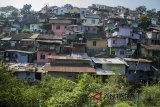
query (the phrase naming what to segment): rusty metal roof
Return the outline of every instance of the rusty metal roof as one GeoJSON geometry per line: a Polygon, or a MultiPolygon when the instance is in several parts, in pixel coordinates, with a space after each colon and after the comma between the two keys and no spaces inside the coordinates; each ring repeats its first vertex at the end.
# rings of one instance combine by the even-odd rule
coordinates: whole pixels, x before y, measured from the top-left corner
{"type": "Polygon", "coordinates": [[[46,63],[44,67],[44,70],[50,72],[67,72],[82,73],[96,73],[94,68],[90,66],[86,67],[72,66],[67,66],[55,65],[51,65],[48,63],[46,63]]]}

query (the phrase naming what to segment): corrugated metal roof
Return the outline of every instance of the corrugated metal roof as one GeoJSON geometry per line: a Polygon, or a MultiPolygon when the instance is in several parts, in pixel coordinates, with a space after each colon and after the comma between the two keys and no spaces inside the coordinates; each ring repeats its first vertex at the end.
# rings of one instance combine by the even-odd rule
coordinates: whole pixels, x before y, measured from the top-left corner
{"type": "Polygon", "coordinates": [[[29,38],[35,39],[40,35],[38,34],[34,34],[29,38]]]}
{"type": "Polygon", "coordinates": [[[149,60],[140,58],[136,59],[132,58],[124,58],[125,61],[136,62],[144,62],[151,63],[153,61],[149,60]]]}
{"type": "Polygon", "coordinates": [[[65,24],[70,24],[71,22],[71,20],[63,20],[55,19],[51,19],[50,18],[49,23],[60,24],[60,23],[65,24]]]}
{"type": "Polygon", "coordinates": [[[160,51],[160,45],[145,45],[141,44],[141,46],[148,50],[155,50],[160,51]]]}
{"type": "Polygon", "coordinates": [[[25,51],[17,50],[5,50],[8,52],[17,52],[30,54],[36,53],[34,52],[25,51]]]}
{"type": "Polygon", "coordinates": [[[128,64],[126,62],[119,58],[95,58],[93,57],[91,58],[94,63],[107,64],[123,64],[128,66],[128,64]]]}
{"type": "Polygon", "coordinates": [[[2,40],[7,40],[5,41],[11,40],[11,37],[6,37],[1,39],[2,40]]]}
{"type": "Polygon", "coordinates": [[[85,67],[71,66],[61,66],[57,65],[56,67],[56,65],[52,65],[52,67],[48,62],[46,65],[45,63],[44,69],[45,71],[52,72],[67,72],[82,73],[96,73],[94,68],[92,67],[85,67]]]}
{"type": "Polygon", "coordinates": [[[68,59],[75,60],[89,60],[91,59],[85,58],[84,58],[76,56],[61,56],[53,55],[55,56],[51,55],[47,57],[50,59],[59,59],[70,60],[68,59]]]}

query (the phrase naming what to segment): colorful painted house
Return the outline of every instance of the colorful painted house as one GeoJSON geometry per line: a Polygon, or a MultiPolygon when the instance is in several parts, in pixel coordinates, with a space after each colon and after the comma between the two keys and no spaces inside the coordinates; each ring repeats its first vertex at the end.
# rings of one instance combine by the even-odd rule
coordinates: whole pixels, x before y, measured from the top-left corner
{"type": "Polygon", "coordinates": [[[80,17],[83,18],[87,15],[91,13],[90,12],[88,8],[80,8],[80,17]]]}
{"type": "Polygon", "coordinates": [[[52,33],[55,35],[63,36],[65,34],[65,30],[67,25],[71,24],[71,20],[63,19],[56,19],[52,18],[54,19],[50,18],[49,23],[53,24],[52,25],[52,33]]]}
{"type": "Polygon", "coordinates": [[[84,21],[84,23],[91,24],[99,25],[100,23],[100,17],[97,15],[92,14],[94,15],[89,15],[85,16],[84,21]]]}
{"type": "Polygon", "coordinates": [[[128,39],[125,37],[113,36],[115,37],[111,37],[107,39],[107,45],[109,49],[109,51],[108,49],[109,54],[115,56],[113,55],[120,57],[125,57],[126,55],[126,48],[128,43],[128,39]]]}
{"type": "Polygon", "coordinates": [[[101,38],[90,38],[92,39],[88,39],[87,42],[87,52],[89,55],[93,55],[100,52],[105,51],[107,46],[106,40],[101,38]]]}
{"type": "Polygon", "coordinates": [[[23,63],[33,63],[35,58],[35,52],[24,51],[18,50],[6,50],[6,59],[4,59],[8,62],[23,63]]]}
{"type": "Polygon", "coordinates": [[[62,38],[59,37],[55,35],[39,35],[36,41],[37,43],[36,59],[35,62],[36,63],[39,65],[43,65],[44,63],[49,62],[48,57],[47,59],[48,55],[55,55],[60,53],[60,46],[62,43],[62,38]]]}
{"type": "Polygon", "coordinates": [[[94,25],[87,24],[84,24],[80,25],[71,25],[67,26],[67,29],[75,31],[77,31],[85,33],[97,34],[98,30],[98,27],[94,25]]]}

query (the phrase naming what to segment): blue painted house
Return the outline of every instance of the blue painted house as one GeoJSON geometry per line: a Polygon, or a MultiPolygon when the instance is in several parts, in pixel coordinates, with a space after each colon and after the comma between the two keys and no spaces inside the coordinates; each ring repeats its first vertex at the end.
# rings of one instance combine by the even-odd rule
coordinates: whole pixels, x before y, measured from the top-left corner
{"type": "Polygon", "coordinates": [[[6,50],[6,61],[9,62],[24,63],[33,63],[35,58],[35,52],[24,51],[16,50],[6,50]]]}

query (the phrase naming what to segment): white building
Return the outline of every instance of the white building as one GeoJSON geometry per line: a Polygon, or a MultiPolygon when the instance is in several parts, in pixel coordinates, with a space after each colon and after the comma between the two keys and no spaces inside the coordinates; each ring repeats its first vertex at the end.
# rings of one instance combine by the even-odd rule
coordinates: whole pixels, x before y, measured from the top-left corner
{"type": "Polygon", "coordinates": [[[33,32],[42,32],[43,31],[41,27],[42,27],[42,24],[40,23],[36,24],[30,24],[30,31],[33,32]]]}
{"type": "Polygon", "coordinates": [[[114,75],[118,75],[116,74],[121,75],[125,75],[126,70],[126,66],[128,66],[128,64],[123,60],[119,58],[106,58],[108,59],[104,58],[91,58],[94,64],[94,66],[96,70],[96,74],[101,76],[114,75]]]}

